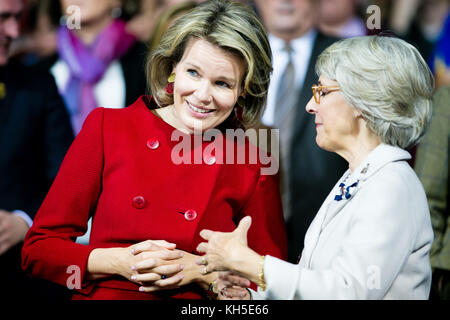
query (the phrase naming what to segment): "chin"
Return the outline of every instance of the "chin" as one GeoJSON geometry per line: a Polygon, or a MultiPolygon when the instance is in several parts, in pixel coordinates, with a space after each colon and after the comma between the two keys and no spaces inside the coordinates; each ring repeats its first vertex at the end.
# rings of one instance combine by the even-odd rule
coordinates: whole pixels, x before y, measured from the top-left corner
{"type": "Polygon", "coordinates": [[[322,140],[320,140],[317,136],[316,139],[316,144],[317,144],[319,148],[324,149],[322,150],[333,152],[332,147],[331,149],[329,145],[327,145],[327,143],[322,140]]]}

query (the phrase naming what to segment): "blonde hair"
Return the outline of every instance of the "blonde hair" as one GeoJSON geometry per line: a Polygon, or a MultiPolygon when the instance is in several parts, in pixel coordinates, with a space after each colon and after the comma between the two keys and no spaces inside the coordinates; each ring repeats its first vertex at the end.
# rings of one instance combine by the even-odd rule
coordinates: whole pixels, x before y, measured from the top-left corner
{"type": "Polygon", "coordinates": [[[193,1],[185,1],[178,4],[176,4],[165,10],[158,20],[156,24],[149,43],[149,48],[150,52],[156,49],[162,37],[169,27],[172,22],[181,15],[185,14],[197,6],[197,3],[193,1]]]}
{"type": "Polygon", "coordinates": [[[337,42],[330,46],[320,55],[316,64],[316,73],[338,82],[341,92],[348,103],[353,107],[360,110],[369,128],[380,138],[383,143],[404,148],[408,148],[418,143],[425,132],[431,118],[432,108],[432,96],[434,88],[434,78],[426,63],[416,48],[401,39],[389,37],[375,36],[366,36],[346,39],[337,42]]]}
{"type": "Polygon", "coordinates": [[[247,5],[238,2],[222,0],[211,0],[200,4],[190,12],[178,18],[163,36],[157,48],[149,54],[146,71],[149,84],[154,98],[158,105],[163,106],[173,104],[173,95],[166,93],[167,80],[172,71],[174,65],[181,60],[187,44],[190,39],[195,38],[205,40],[229,53],[236,55],[245,61],[246,68],[244,75],[242,86],[245,93],[245,102],[243,120],[235,119],[234,111],[230,116],[232,122],[245,127],[254,124],[259,120],[265,105],[272,67],[271,62],[271,52],[266,31],[253,9],[247,5]]]}

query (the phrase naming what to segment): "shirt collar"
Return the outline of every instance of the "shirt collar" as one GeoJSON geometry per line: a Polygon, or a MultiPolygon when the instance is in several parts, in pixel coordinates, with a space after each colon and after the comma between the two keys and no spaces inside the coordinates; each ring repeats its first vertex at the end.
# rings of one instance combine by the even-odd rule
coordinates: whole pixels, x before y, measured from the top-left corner
{"type": "MultiPolygon", "coordinates": [[[[355,170],[350,174],[349,181],[362,181],[366,180],[387,164],[392,162],[399,161],[405,161],[411,159],[411,155],[405,150],[398,147],[393,146],[382,143],[369,153],[369,154],[355,170]]],[[[347,173],[350,173],[349,169],[347,173]]]]}
{"type": "MultiPolygon", "coordinates": [[[[317,34],[317,30],[313,28],[301,37],[291,40],[290,43],[294,51],[294,54],[298,54],[298,53],[303,51],[303,48],[307,47],[311,47],[315,39],[317,34]]],[[[272,50],[272,54],[274,55],[278,54],[282,52],[285,46],[285,40],[279,38],[272,34],[269,34],[268,37],[272,50]]]]}

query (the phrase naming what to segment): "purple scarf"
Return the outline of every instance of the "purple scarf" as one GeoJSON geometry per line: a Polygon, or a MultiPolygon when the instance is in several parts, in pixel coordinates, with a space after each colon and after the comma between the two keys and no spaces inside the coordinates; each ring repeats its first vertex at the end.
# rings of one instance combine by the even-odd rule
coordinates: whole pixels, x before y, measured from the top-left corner
{"type": "Polygon", "coordinates": [[[94,87],[98,81],[102,78],[104,73],[111,63],[122,56],[130,47],[135,42],[135,37],[125,32],[125,23],[121,20],[116,19],[98,35],[93,44],[88,47],[71,31],[65,26],[59,28],[57,36],[58,38],[58,50],[60,58],[68,65],[70,72],[70,77],[67,86],[62,94],[71,117],[72,124],[75,134],[78,134],[86,117],[94,108],[98,106],[94,96],[94,87]]]}

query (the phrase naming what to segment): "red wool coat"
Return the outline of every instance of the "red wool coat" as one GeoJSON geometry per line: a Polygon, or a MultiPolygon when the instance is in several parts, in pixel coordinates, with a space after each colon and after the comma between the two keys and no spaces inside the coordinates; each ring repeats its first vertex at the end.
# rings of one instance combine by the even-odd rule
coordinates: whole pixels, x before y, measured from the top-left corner
{"type": "MultiPolygon", "coordinates": [[[[59,172],[26,237],[22,253],[22,268],[34,276],[44,278],[65,286],[73,271],[69,266],[75,266],[81,271],[82,287],[73,298],[129,299],[201,298],[200,289],[193,284],[177,290],[163,291],[152,294],[138,292],[138,285],[120,277],[116,277],[90,282],[84,279],[89,253],[95,248],[124,247],[149,239],[164,240],[177,244],[177,248],[198,254],[195,249],[202,240],[198,233],[205,228],[218,231],[232,231],[243,216],[250,215],[253,221],[248,237],[248,245],[259,253],[286,259],[286,239],[278,183],[278,175],[260,175],[261,164],[174,164],[171,158],[172,150],[180,141],[170,141],[174,128],[153,114],[149,109],[155,107],[154,101],[147,105],[143,97],[126,109],[111,109],[97,108],[87,118],[82,129],[65,157],[59,172]],[[73,239],[84,234],[90,215],[93,219],[89,245],[76,244],[73,239]]],[[[204,142],[201,147],[205,148],[209,142],[204,142]]],[[[241,147],[235,142],[236,149],[241,147]]]]}

